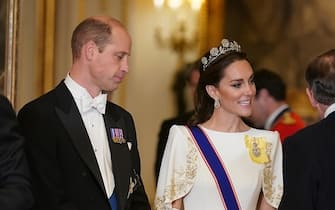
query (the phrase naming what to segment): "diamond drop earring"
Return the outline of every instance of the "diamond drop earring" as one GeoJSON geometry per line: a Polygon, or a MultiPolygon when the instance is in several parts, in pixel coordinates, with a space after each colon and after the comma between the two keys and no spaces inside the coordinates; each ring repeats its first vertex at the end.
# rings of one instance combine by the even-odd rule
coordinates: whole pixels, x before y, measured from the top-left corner
{"type": "Polygon", "coordinates": [[[214,108],[216,108],[216,109],[220,107],[220,103],[219,99],[214,99],[214,108]]]}

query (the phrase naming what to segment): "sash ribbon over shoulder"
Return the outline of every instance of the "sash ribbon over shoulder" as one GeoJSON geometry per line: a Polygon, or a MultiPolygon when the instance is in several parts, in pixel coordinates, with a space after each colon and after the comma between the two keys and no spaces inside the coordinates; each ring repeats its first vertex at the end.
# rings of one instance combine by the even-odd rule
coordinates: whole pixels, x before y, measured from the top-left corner
{"type": "Polygon", "coordinates": [[[209,140],[202,130],[197,126],[190,126],[189,128],[190,132],[193,136],[194,141],[196,144],[214,179],[217,185],[219,193],[224,205],[227,210],[240,210],[239,202],[235,195],[233,188],[228,175],[224,167],[222,162],[218,156],[216,151],[211,144],[209,140]]]}

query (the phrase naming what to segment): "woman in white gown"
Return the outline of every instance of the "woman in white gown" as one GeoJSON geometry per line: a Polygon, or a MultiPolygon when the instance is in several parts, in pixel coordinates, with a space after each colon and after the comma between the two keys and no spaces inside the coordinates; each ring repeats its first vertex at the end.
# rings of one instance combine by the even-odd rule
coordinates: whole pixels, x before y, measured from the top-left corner
{"type": "Polygon", "coordinates": [[[196,93],[195,106],[195,114],[189,126],[173,126],[170,130],[168,141],[163,158],[156,191],[155,206],[157,210],[183,209],[188,210],[235,210],[276,209],[280,202],[283,191],[282,168],[282,151],[278,132],[262,130],[249,127],[241,118],[251,115],[251,104],[255,95],[255,86],[253,78],[253,70],[247,58],[245,53],[241,52],[240,46],[234,41],[223,39],[220,45],[216,48],[212,48],[202,59],[202,69],[196,93]]]}

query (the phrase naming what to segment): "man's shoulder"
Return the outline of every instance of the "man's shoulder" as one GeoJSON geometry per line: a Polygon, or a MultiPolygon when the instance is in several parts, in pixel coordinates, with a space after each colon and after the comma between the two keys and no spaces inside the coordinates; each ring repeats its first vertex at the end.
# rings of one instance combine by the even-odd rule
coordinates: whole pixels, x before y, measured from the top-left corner
{"type": "Polygon", "coordinates": [[[64,106],[64,107],[68,107],[69,100],[71,96],[71,94],[68,90],[66,93],[66,89],[61,87],[61,85],[58,85],[58,86],[43,94],[27,102],[19,111],[19,115],[23,112],[38,112],[40,113],[45,112],[54,108],[55,104],[60,104],[64,106]]]}
{"type": "Polygon", "coordinates": [[[271,128],[271,130],[276,130],[280,133],[281,139],[282,141],[293,134],[305,127],[306,125],[302,118],[297,114],[291,111],[284,111],[280,116],[275,122],[271,128]]]}
{"type": "Polygon", "coordinates": [[[293,126],[304,127],[305,123],[302,118],[301,116],[296,113],[292,111],[287,111],[283,113],[278,120],[278,122],[276,123],[286,126],[293,126]]]}
{"type": "Polygon", "coordinates": [[[11,109],[11,104],[7,97],[1,94],[0,95],[0,104],[2,107],[6,107],[6,109],[11,109]]]}
{"type": "Polygon", "coordinates": [[[21,110],[23,110],[33,108],[37,108],[41,106],[44,106],[42,107],[46,108],[46,104],[51,102],[55,100],[53,100],[54,91],[52,90],[48,92],[39,96],[38,97],[31,100],[26,103],[21,110]]]}
{"type": "Polygon", "coordinates": [[[324,122],[320,121],[313,124],[311,124],[299,130],[293,134],[287,137],[284,142],[285,143],[300,145],[305,145],[305,146],[310,144],[313,145],[320,143],[320,140],[322,141],[322,139],[318,139],[322,136],[320,135],[324,135],[326,130],[324,130],[324,125],[323,127],[324,122]]]}
{"type": "Polygon", "coordinates": [[[109,107],[109,108],[114,114],[117,113],[123,116],[129,116],[129,117],[133,115],[127,110],[123,107],[110,101],[107,101],[107,107],[109,107]]]}

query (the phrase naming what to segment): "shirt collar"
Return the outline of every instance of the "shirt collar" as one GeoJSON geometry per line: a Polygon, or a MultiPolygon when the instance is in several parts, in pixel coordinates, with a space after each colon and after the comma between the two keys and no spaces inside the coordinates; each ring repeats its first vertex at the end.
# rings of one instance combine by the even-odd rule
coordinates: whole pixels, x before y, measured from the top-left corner
{"type": "Polygon", "coordinates": [[[75,99],[90,98],[92,98],[86,89],[80,85],[75,81],[73,80],[69,74],[67,74],[67,75],[64,82],[68,88],[75,99]]]}
{"type": "Polygon", "coordinates": [[[80,112],[84,112],[87,111],[85,107],[89,104],[93,102],[90,101],[94,101],[95,98],[99,98],[103,101],[105,101],[104,106],[104,107],[101,107],[100,111],[103,115],[105,113],[105,105],[107,101],[107,95],[100,92],[98,96],[94,98],[90,95],[88,91],[74,80],[73,80],[69,74],[68,73],[64,81],[64,82],[68,88],[75,100],[77,106],[80,112]]]}
{"type": "Polygon", "coordinates": [[[265,126],[264,124],[264,128],[267,130],[270,130],[274,121],[281,112],[289,107],[288,104],[284,104],[282,105],[275,110],[268,118],[266,121],[265,126]]]}
{"type": "Polygon", "coordinates": [[[335,103],[334,103],[330,105],[326,110],[324,114],[324,118],[325,118],[330,114],[335,111],[335,103]]]}

